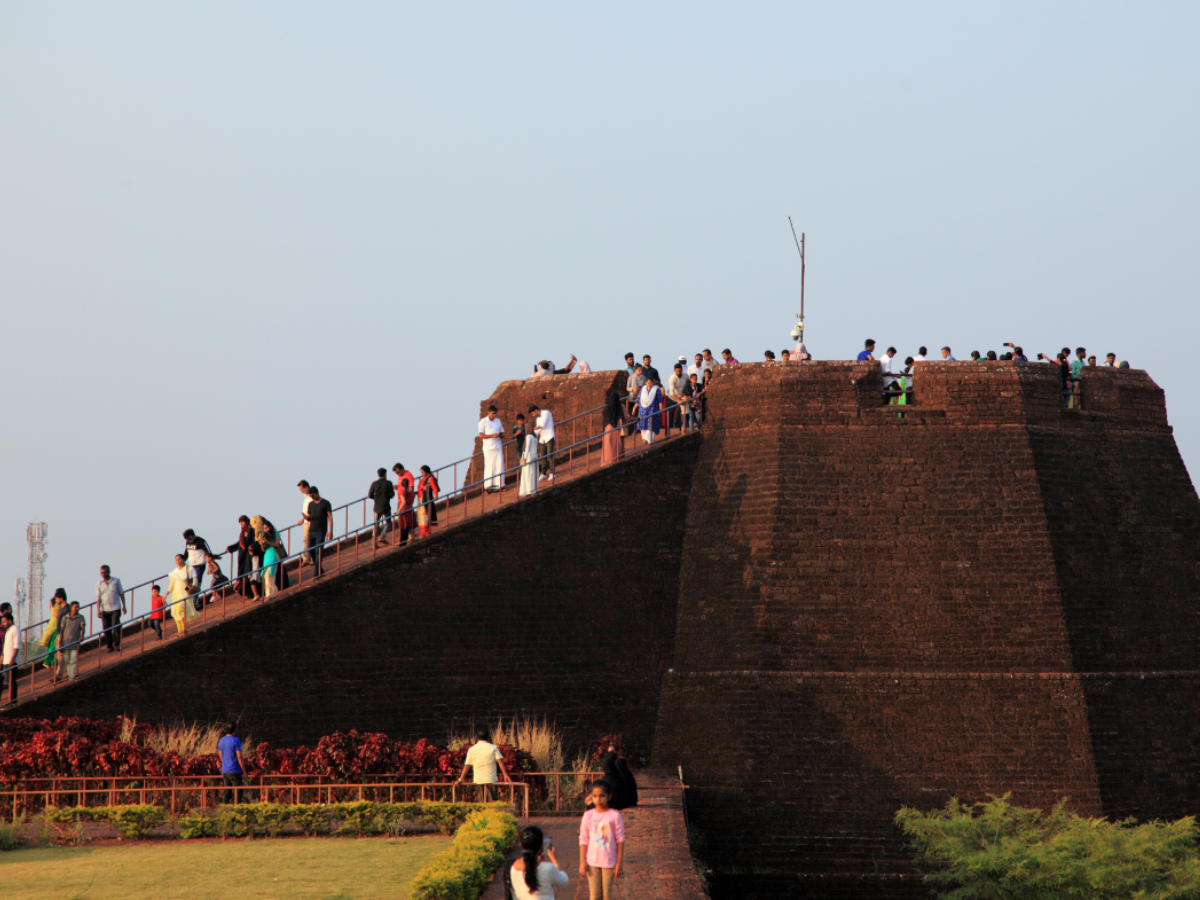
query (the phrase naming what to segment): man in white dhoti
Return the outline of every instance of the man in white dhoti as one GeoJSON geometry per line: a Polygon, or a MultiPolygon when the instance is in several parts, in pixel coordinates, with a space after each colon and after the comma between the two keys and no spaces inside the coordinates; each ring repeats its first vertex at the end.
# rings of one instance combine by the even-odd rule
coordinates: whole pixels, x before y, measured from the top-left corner
{"type": "Polygon", "coordinates": [[[502,490],[504,486],[504,462],[503,439],[505,431],[496,407],[492,405],[488,409],[486,417],[480,420],[478,431],[482,439],[482,451],[484,463],[484,487],[487,492],[494,492],[502,490]]]}

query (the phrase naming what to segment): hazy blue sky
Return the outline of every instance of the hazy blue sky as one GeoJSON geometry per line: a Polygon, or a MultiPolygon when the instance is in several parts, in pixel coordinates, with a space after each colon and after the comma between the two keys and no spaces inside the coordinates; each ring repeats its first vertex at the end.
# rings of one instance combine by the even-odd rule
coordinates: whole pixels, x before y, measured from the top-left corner
{"type": "Polygon", "coordinates": [[[282,526],[298,519],[297,479],[313,480],[335,504],[363,495],[380,464],[437,465],[469,452],[482,397],[544,356],[613,368],[627,349],[657,360],[728,345],[746,362],[784,346],[798,306],[798,264],[786,216],[809,234],[808,339],[817,358],[850,358],[868,334],[907,353],[950,343],[961,356],[1014,340],[1033,352],[1077,345],[1120,354],[1164,386],[1182,453],[1194,472],[1200,456],[1191,338],[1198,323],[1200,3],[1012,3],[535,4],[61,3],[0,2],[0,365],[4,382],[0,597],[25,570],[25,523],[50,523],[47,594],[58,586],[87,601],[103,561],[129,584],[169,570],[186,526],[223,545],[235,538],[237,515],[263,513],[282,526]]]}

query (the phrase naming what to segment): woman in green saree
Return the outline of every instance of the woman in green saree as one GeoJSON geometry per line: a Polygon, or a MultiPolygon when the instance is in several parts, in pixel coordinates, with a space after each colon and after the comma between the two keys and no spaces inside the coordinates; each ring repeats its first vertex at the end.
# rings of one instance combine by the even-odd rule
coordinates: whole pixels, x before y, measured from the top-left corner
{"type": "Polygon", "coordinates": [[[43,661],[44,668],[54,668],[56,664],[56,647],[59,629],[59,618],[66,613],[68,604],[65,589],[57,588],[52,598],[50,614],[43,632],[39,645],[48,651],[43,661]]]}

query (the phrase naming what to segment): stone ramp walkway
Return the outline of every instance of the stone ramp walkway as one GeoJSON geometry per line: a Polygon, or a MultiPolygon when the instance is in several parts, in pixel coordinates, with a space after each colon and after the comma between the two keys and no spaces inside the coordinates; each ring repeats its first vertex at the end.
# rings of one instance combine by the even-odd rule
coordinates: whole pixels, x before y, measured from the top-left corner
{"type": "MultiPolygon", "coordinates": [[[[178,643],[187,636],[177,635],[173,619],[168,614],[163,622],[164,640],[160,640],[147,625],[143,634],[140,622],[125,629],[120,652],[110,653],[97,645],[94,637],[98,621],[89,616],[88,637],[78,655],[78,678],[83,679],[132,657],[178,643]]],[[[508,507],[525,499],[518,496],[518,478],[510,476],[504,491],[490,494],[477,490],[438,506],[439,524],[432,529],[433,537],[503,507],[508,507]]],[[[373,550],[370,531],[354,537],[338,540],[324,551],[324,579],[369,564],[379,557],[423,544],[421,539],[413,539],[404,547],[392,543],[373,550]]],[[[541,481],[539,491],[547,491],[601,470],[601,456],[598,442],[591,446],[577,448],[568,459],[565,453],[556,464],[554,481],[541,481]]],[[[187,622],[187,635],[210,629],[259,605],[263,601],[251,602],[237,593],[207,604],[202,616],[187,622]]],[[[35,677],[26,666],[18,677],[18,705],[5,712],[17,716],[25,702],[63,686],[63,681],[55,682],[55,673],[39,664],[35,677]]],[[[286,567],[291,586],[267,602],[284,598],[312,583],[313,568],[289,563],[286,567]]],[[[625,459],[638,455],[681,437],[678,433],[659,438],[649,446],[636,434],[624,436],[625,459]]],[[[227,575],[230,567],[226,556],[223,567],[227,575]]],[[[337,526],[345,527],[338,513],[337,526]]],[[[349,521],[350,529],[362,523],[349,521]]],[[[0,703],[8,700],[6,691],[0,703]]],[[[139,613],[142,599],[139,591],[139,613]]]]}
{"type": "MultiPolygon", "coordinates": [[[[677,787],[653,787],[671,783],[669,773],[651,770],[638,773],[639,782],[646,781],[648,786],[640,787],[638,807],[622,811],[626,830],[626,855],[622,877],[614,884],[612,900],[703,900],[706,896],[688,846],[682,791],[677,787]]],[[[557,900],[590,900],[587,880],[578,876],[578,841],[579,817],[533,817],[520,823],[537,825],[552,837],[559,860],[571,878],[570,885],[556,890],[557,900]]],[[[504,890],[499,871],[485,889],[481,900],[504,900],[504,890]]],[[[517,859],[521,854],[514,848],[507,859],[517,859]]]]}

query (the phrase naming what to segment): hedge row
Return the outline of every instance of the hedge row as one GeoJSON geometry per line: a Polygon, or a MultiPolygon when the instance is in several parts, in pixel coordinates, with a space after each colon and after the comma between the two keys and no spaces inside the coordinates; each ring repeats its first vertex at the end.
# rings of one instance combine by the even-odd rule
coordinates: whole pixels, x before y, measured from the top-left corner
{"type": "Polygon", "coordinates": [[[512,814],[496,808],[472,812],[457,832],[450,848],[438,854],[418,874],[411,885],[411,897],[415,900],[476,900],[488,879],[503,862],[505,853],[517,838],[517,820],[512,814]]]}
{"type": "Polygon", "coordinates": [[[365,835],[375,833],[402,834],[406,826],[414,823],[432,825],[444,834],[450,834],[474,812],[505,808],[503,804],[457,803],[434,801],[395,803],[357,801],[331,804],[289,804],[259,803],[224,806],[214,817],[197,812],[178,818],[182,838],[214,837],[252,837],[261,833],[277,837],[288,824],[297,827],[307,836],[326,831],[338,834],[365,835]]]}
{"type": "Polygon", "coordinates": [[[147,837],[153,829],[166,823],[168,815],[164,808],[151,805],[133,804],[127,805],[92,807],[48,807],[43,814],[47,822],[53,825],[65,835],[67,829],[76,827],[85,822],[108,822],[122,837],[138,839],[147,837]]]}
{"type": "MultiPolygon", "coordinates": [[[[386,803],[360,801],[334,804],[287,804],[261,803],[226,806],[213,816],[198,812],[179,817],[180,838],[215,837],[253,837],[259,833],[277,837],[287,825],[297,826],[306,836],[326,831],[339,834],[363,835],[379,832],[398,835],[411,823],[432,825],[444,834],[452,834],[472,813],[506,808],[503,804],[457,803],[433,801],[386,803]]],[[[133,804],[98,807],[48,807],[44,813],[46,820],[65,834],[85,822],[108,822],[125,838],[143,838],[168,821],[167,811],[160,806],[133,804]]]]}

